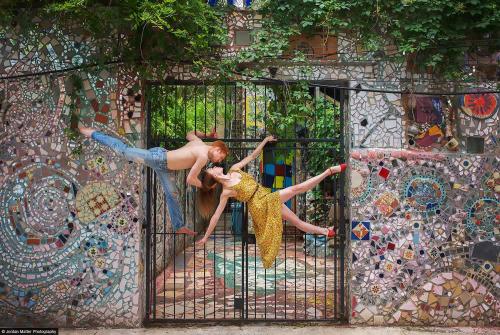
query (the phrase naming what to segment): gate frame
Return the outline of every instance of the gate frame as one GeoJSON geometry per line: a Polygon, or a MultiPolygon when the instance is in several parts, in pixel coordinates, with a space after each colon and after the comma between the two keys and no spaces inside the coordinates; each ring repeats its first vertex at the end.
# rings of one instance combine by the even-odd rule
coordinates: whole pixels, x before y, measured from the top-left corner
{"type": "MultiPolygon", "coordinates": [[[[347,257],[349,245],[348,227],[349,223],[347,193],[347,179],[345,174],[339,174],[340,183],[338,205],[344,208],[340,213],[337,234],[340,243],[338,257],[343,261],[339,261],[339,282],[342,286],[343,291],[339,298],[340,304],[339,318],[333,319],[256,319],[248,318],[248,308],[241,311],[242,318],[212,319],[151,319],[150,309],[154,298],[150,283],[155,280],[152,268],[155,261],[151,259],[151,250],[155,241],[152,231],[151,212],[152,197],[148,189],[152,189],[151,181],[154,171],[148,167],[144,167],[146,174],[143,180],[143,193],[146,197],[143,210],[145,214],[142,225],[142,231],[145,235],[144,240],[145,253],[143,258],[145,273],[145,300],[143,326],[150,327],[181,324],[186,325],[216,325],[221,322],[226,325],[240,325],[257,323],[270,324],[281,324],[285,325],[294,324],[302,325],[335,324],[348,324],[349,316],[349,284],[346,280],[349,268],[344,265],[349,264],[347,257]]],[[[202,86],[213,85],[234,84],[238,82],[247,82],[259,85],[284,85],[282,80],[258,80],[211,82],[212,81],[167,79],[168,80],[148,80],[143,82],[145,102],[145,126],[143,132],[145,140],[145,148],[151,147],[153,143],[151,135],[151,101],[148,95],[153,86],[167,85],[192,86],[198,85],[202,86]]],[[[307,82],[313,85],[323,85],[328,88],[339,89],[340,115],[340,150],[347,161],[349,147],[346,143],[347,135],[346,120],[349,103],[349,91],[344,87],[349,87],[349,80],[311,80],[307,82]]],[[[242,249],[248,249],[248,225],[245,225],[242,234],[242,249]]],[[[262,140],[248,139],[230,139],[220,138],[225,142],[256,142],[262,140]]],[[[288,141],[292,143],[309,142],[323,142],[305,139],[300,140],[288,141]]],[[[243,283],[248,272],[248,265],[243,268],[243,283]]],[[[248,223],[248,213],[245,209],[243,221],[248,223]]],[[[286,84],[294,84],[299,80],[287,80],[286,84]]],[[[242,284],[242,295],[248,294],[248,290],[244,289],[242,284]]],[[[243,304],[248,302],[245,296],[243,304]]]]}

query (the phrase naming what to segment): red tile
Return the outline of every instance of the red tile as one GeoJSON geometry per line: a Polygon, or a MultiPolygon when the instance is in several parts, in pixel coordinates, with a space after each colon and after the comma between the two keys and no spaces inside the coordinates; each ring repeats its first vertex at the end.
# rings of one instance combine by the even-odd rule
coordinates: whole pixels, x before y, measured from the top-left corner
{"type": "Polygon", "coordinates": [[[96,99],[94,99],[91,101],[91,105],[95,112],[98,112],[99,110],[99,105],[96,99]]]}
{"type": "Polygon", "coordinates": [[[275,175],[278,176],[285,176],[285,165],[281,164],[277,165],[275,167],[275,175]]]}
{"type": "Polygon", "coordinates": [[[30,245],[40,245],[40,239],[36,238],[28,238],[27,240],[27,244],[30,245]]]}
{"type": "Polygon", "coordinates": [[[101,110],[102,113],[108,113],[110,108],[109,104],[104,104],[101,110]]]}
{"type": "Polygon", "coordinates": [[[383,178],[386,179],[388,178],[390,172],[391,171],[384,167],[382,167],[379,172],[378,175],[383,178]]]}
{"type": "Polygon", "coordinates": [[[101,114],[96,114],[95,119],[96,122],[101,122],[99,123],[107,124],[108,122],[108,117],[101,114]]]}

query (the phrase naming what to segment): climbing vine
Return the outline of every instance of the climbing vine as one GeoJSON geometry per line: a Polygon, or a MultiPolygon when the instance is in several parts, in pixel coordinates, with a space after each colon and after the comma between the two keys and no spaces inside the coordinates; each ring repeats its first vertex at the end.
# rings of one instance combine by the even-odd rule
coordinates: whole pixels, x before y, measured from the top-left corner
{"type": "Polygon", "coordinates": [[[141,71],[148,64],[158,68],[169,62],[188,62],[201,66],[218,55],[217,48],[225,42],[226,34],[223,25],[223,11],[218,8],[211,8],[202,0],[166,0],[162,1],[144,0],[101,1],[95,0],[69,0],[41,1],[27,0],[23,1],[3,0],[1,4],[0,29],[14,29],[21,33],[31,31],[42,31],[47,28],[38,18],[48,19],[62,29],[75,29],[85,38],[91,38],[97,52],[93,53],[91,59],[86,59],[86,63],[119,61],[138,66],[141,71]]]}
{"type": "Polygon", "coordinates": [[[461,78],[469,69],[464,68],[464,54],[490,55],[500,49],[500,4],[494,0],[389,0],[385,1],[361,0],[298,0],[280,1],[264,0],[259,2],[262,16],[262,29],[255,32],[254,45],[241,55],[240,62],[262,63],[266,60],[278,58],[284,55],[289,47],[290,37],[301,33],[308,34],[320,32],[328,36],[344,33],[359,44],[363,54],[397,61],[410,57],[422,69],[432,69],[434,73],[447,78],[461,78]]]}

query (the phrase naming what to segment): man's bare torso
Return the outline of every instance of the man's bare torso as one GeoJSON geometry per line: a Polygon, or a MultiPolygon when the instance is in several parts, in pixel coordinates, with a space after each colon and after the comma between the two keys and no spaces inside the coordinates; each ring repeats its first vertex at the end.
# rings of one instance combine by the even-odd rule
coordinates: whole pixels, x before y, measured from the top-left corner
{"type": "Polygon", "coordinates": [[[171,170],[177,170],[190,169],[194,164],[198,158],[203,157],[208,163],[208,154],[209,146],[200,141],[192,141],[178,149],[167,152],[167,168],[171,170]]]}

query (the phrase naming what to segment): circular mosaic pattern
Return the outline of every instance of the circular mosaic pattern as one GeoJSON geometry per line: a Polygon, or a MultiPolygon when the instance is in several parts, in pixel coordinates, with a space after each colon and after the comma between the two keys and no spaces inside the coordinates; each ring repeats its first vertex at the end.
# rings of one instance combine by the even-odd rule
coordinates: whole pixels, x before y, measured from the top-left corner
{"type": "Polygon", "coordinates": [[[403,192],[407,205],[418,211],[425,212],[432,212],[438,209],[444,203],[446,196],[446,192],[443,181],[435,177],[427,176],[416,176],[409,179],[404,185],[403,192]]]}
{"type": "Polygon", "coordinates": [[[500,194],[500,171],[496,171],[492,173],[487,173],[483,178],[484,189],[489,190],[489,191],[496,194],[500,194]]]}
{"type": "Polygon", "coordinates": [[[490,117],[495,114],[498,110],[498,95],[490,93],[485,94],[468,94],[461,96],[460,101],[460,109],[466,114],[472,117],[479,119],[485,119],[490,117]]]}
{"type": "MultiPolygon", "coordinates": [[[[7,301],[18,302],[22,300],[21,307],[28,308],[35,313],[42,313],[55,304],[69,300],[74,307],[82,305],[90,306],[109,298],[116,290],[123,275],[123,260],[125,256],[124,241],[111,229],[103,229],[98,233],[89,233],[95,230],[93,226],[81,231],[77,214],[77,203],[75,195],[78,191],[78,182],[64,170],[59,169],[55,165],[37,164],[25,164],[21,162],[16,164],[18,173],[4,183],[0,198],[5,213],[0,217],[0,253],[2,257],[0,264],[0,292],[7,301]]],[[[95,203],[96,208],[105,209],[104,203],[113,204],[113,196],[119,200],[118,194],[109,191],[111,186],[106,183],[93,183],[82,195],[94,195],[96,199],[102,197],[100,204],[95,203]]],[[[121,205],[106,210],[114,217],[123,215],[121,205]]],[[[126,219],[116,223],[123,232],[129,228],[126,219]]],[[[88,206],[89,200],[83,206],[88,206]]]]}
{"type": "Polygon", "coordinates": [[[471,237],[479,239],[481,241],[495,239],[495,226],[500,225],[500,205],[499,201],[493,198],[481,198],[474,201],[468,202],[466,206],[467,217],[466,222],[466,231],[471,237]]]}
{"type": "Polygon", "coordinates": [[[57,295],[66,289],[62,285],[53,290],[50,288],[78,272],[78,261],[74,251],[73,243],[79,237],[78,222],[75,216],[75,195],[78,184],[77,180],[66,171],[59,169],[57,165],[19,161],[12,165],[16,167],[16,174],[12,174],[4,183],[0,192],[0,202],[3,213],[0,217],[0,254],[2,258],[0,262],[0,293],[6,301],[12,302],[36,312],[45,310],[49,305],[57,302],[57,295]],[[44,304],[37,303],[44,300],[44,304]]]}
{"type": "MultiPolygon", "coordinates": [[[[64,103],[64,96],[58,88],[51,87],[51,83],[43,84],[38,81],[34,80],[23,83],[23,87],[17,89],[13,89],[9,91],[11,101],[16,101],[16,106],[15,113],[12,111],[6,114],[7,131],[26,141],[44,136],[50,136],[58,128],[64,103]],[[42,118],[44,122],[40,122],[42,118]]],[[[60,78],[56,83],[62,84],[60,78]]]]}
{"type": "MultiPolygon", "coordinates": [[[[24,80],[16,80],[0,83],[0,89],[5,91],[9,106],[1,125],[4,135],[0,139],[0,201],[2,214],[0,219],[0,309],[4,320],[29,319],[35,322],[74,327],[89,324],[132,325],[130,314],[139,307],[137,280],[137,224],[138,206],[134,189],[140,176],[138,166],[116,158],[116,154],[95,141],[79,136],[75,138],[68,130],[76,124],[69,107],[71,100],[68,94],[74,92],[73,81],[67,76],[46,75],[24,80]],[[136,198],[122,201],[122,195],[117,190],[128,190],[136,198]],[[89,180],[99,180],[101,184],[89,184],[89,180]],[[86,220],[83,226],[79,214],[86,220]],[[93,194],[95,198],[85,198],[93,194]]],[[[112,133],[117,122],[123,131],[135,133],[141,121],[140,87],[134,74],[98,69],[78,72],[83,87],[78,93],[79,120],[82,124],[95,127],[107,133],[112,133]],[[136,85],[127,110],[116,109],[123,93],[136,85]]],[[[4,69],[7,73],[28,72],[41,72],[81,63],[96,51],[90,38],[79,38],[45,22],[40,22],[40,28],[27,34],[12,33],[0,47],[7,56],[4,69]]]]}
{"type": "Polygon", "coordinates": [[[4,206],[9,223],[13,230],[13,234],[9,236],[37,250],[44,249],[63,248],[77,223],[74,207],[76,181],[52,166],[38,165],[29,165],[19,170],[18,178],[11,180],[5,186],[6,191],[0,200],[4,206]]]}

